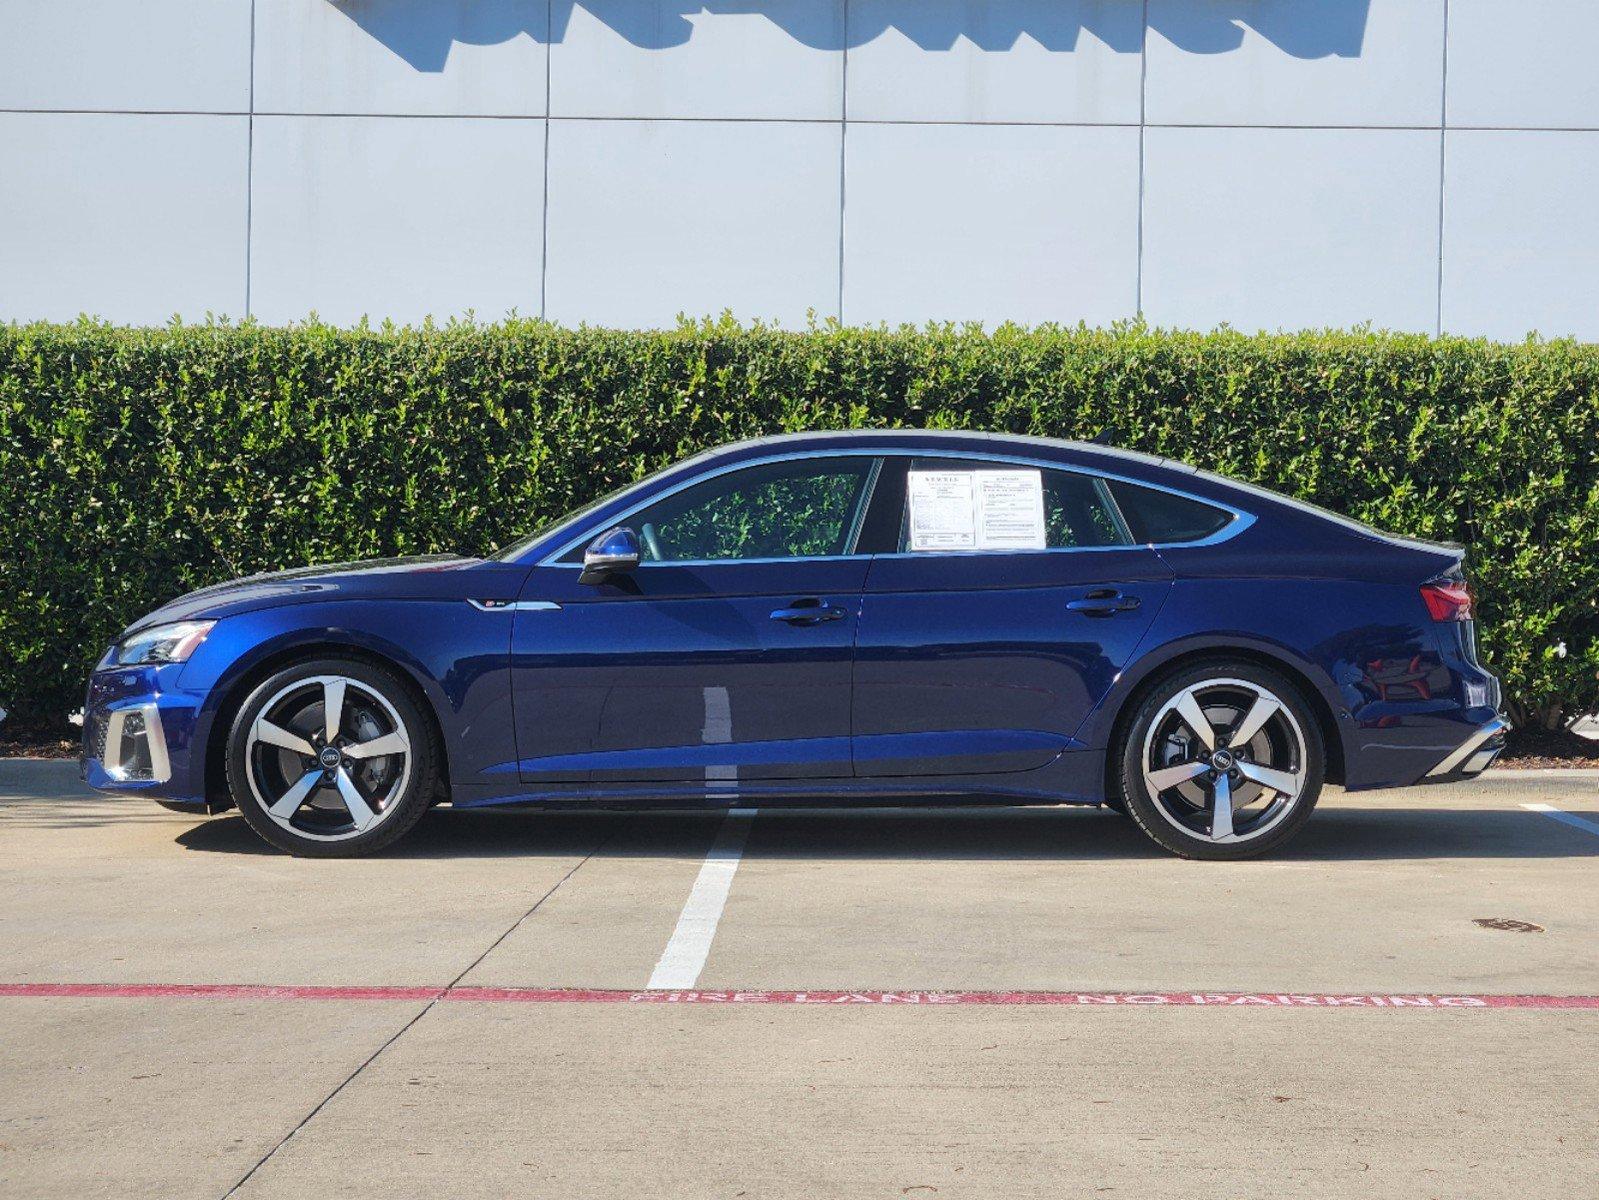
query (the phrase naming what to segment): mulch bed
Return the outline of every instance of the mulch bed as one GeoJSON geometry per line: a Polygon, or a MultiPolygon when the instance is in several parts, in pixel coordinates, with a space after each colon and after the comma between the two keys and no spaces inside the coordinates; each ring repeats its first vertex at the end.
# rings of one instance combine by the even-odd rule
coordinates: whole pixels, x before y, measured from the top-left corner
{"type": "Polygon", "coordinates": [[[0,758],[25,757],[60,759],[75,759],[79,754],[81,743],[76,737],[69,739],[44,735],[31,736],[20,735],[13,737],[0,737],[0,758]]]}
{"type": "Polygon", "coordinates": [[[1527,769],[1566,768],[1599,768],[1599,740],[1583,737],[1569,731],[1521,730],[1512,733],[1505,753],[1494,765],[1498,767],[1527,769]]]}

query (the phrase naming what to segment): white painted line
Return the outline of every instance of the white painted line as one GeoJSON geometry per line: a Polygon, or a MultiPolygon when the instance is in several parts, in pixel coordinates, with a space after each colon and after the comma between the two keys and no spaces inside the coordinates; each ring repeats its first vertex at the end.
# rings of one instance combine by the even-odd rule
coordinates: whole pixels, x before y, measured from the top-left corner
{"type": "Polygon", "coordinates": [[[1544,803],[1523,803],[1520,807],[1548,816],[1553,819],[1599,836],[1599,823],[1563,811],[1544,803]]]}
{"type": "Polygon", "coordinates": [[[1599,779],[1599,768],[1514,768],[1494,766],[1474,779],[1489,783],[1504,778],[1558,780],[1565,781],[1575,779],[1585,780],[1599,779]]]}
{"type": "Polygon", "coordinates": [[[704,862],[672,935],[647,984],[648,989],[686,990],[694,987],[705,964],[757,809],[736,807],[727,812],[704,862]]]}

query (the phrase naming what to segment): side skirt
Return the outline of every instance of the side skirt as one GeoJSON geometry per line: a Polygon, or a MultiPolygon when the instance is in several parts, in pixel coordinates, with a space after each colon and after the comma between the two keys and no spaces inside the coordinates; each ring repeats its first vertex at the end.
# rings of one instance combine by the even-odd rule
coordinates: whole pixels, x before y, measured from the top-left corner
{"type": "Polygon", "coordinates": [[[1025,773],[988,776],[930,776],[868,777],[834,780],[795,780],[721,781],[597,786],[590,784],[548,785],[537,790],[452,800],[452,808],[531,807],[551,809],[726,808],[744,805],[810,807],[915,806],[1100,804],[1103,799],[1103,751],[1080,751],[1065,754],[1045,768],[1025,773]]]}

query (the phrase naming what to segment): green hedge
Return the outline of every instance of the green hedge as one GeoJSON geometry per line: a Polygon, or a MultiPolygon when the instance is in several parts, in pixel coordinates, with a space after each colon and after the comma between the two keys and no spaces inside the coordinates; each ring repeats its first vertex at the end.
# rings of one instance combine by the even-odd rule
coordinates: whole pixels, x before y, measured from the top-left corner
{"type": "Polygon", "coordinates": [[[1599,347],[1566,342],[1515,344],[1356,332],[1266,336],[1045,328],[779,331],[712,322],[663,333],[568,330],[534,322],[375,331],[214,325],[130,330],[88,322],[0,326],[0,696],[19,724],[54,723],[79,705],[87,668],[124,623],[182,591],[237,575],[305,563],[437,550],[483,551],[597,494],[702,448],[764,432],[854,426],[945,426],[1087,438],[1109,426],[1118,444],[1161,453],[1316,501],[1387,528],[1466,543],[1479,589],[1483,647],[1520,719],[1555,726],[1599,703],[1599,347]]]}

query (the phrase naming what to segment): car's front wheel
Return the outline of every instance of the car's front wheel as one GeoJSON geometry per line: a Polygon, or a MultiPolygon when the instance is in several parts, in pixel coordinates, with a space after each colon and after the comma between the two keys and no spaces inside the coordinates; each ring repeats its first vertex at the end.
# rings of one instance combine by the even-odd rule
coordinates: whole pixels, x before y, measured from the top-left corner
{"type": "Polygon", "coordinates": [[[294,855],[323,857],[353,856],[380,850],[407,832],[427,809],[436,789],[437,758],[427,721],[409,691],[393,673],[362,661],[327,658],[298,662],[275,673],[250,692],[233,721],[228,749],[228,780],[234,800],[251,827],[268,842],[294,855]]]}
{"type": "Polygon", "coordinates": [[[1112,798],[1125,802],[1129,813],[1158,844],[1184,857],[1225,860],[1252,857],[1282,846],[1302,828],[1318,800],[1324,776],[1325,752],[1319,724],[1299,690],[1278,672],[1244,661],[1219,661],[1183,670],[1159,680],[1143,697],[1122,736],[1112,798]]]}

